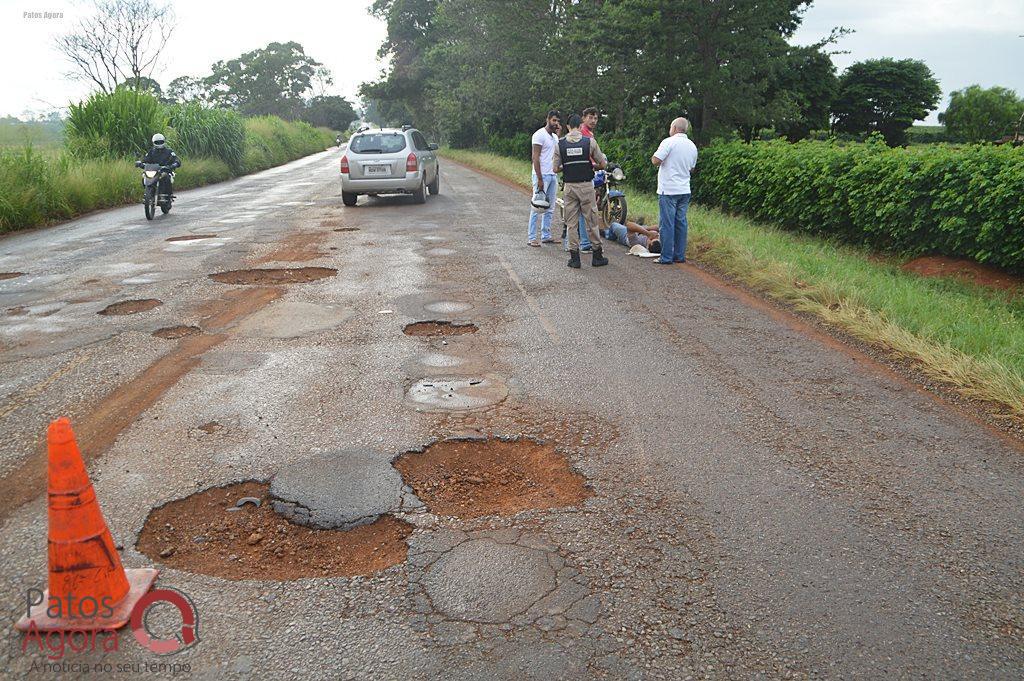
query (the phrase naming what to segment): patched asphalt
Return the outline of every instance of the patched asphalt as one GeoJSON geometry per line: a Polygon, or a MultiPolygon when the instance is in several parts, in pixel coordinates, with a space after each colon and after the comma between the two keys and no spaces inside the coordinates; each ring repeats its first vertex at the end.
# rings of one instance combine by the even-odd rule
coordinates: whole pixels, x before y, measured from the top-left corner
{"type": "MultiPolygon", "coordinates": [[[[656,268],[608,244],[609,267],[569,270],[560,246],[525,247],[528,196],[442,160],[441,194],[418,206],[406,198],[361,199],[354,209],[341,206],[336,150],[246,178],[181,194],[173,212],[147,224],[138,205],[102,212],[59,226],[0,238],[0,270],[26,274],[0,282],[0,391],[0,476],[37,453],[48,419],[65,413],[81,424],[109,397],[187,344],[217,336],[217,345],[182,358],[164,386],[88,465],[99,500],[127,567],[147,565],[134,542],[151,508],[206,488],[241,480],[269,480],[285,502],[337,524],[389,512],[414,525],[407,562],[366,577],[234,582],[167,567],[158,582],[189,594],[201,616],[200,644],[172,657],[201,679],[298,678],[406,679],[411,678],[1018,678],[1023,667],[1024,465],[1021,448],[859,357],[821,342],[682,267],[656,268]],[[463,521],[432,515],[416,503],[389,466],[393,457],[447,437],[527,437],[554,444],[587,479],[594,494],[578,505],[463,521]],[[335,276],[283,286],[279,294],[209,280],[218,271],[309,266],[337,270],[335,276]],[[431,338],[405,336],[404,325],[432,318],[476,324],[477,333],[431,338]],[[323,240],[302,262],[267,260],[297,234],[323,230],[323,240]],[[116,317],[96,315],[107,305],[127,299],[157,299],[165,304],[145,313],[116,317]],[[201,326],[203,334],[172,341],[150,335],[159,328],[201,326]],[[217,234],[216,238],[166,242],[187,234],[217,234]]],[[[46,586],[46,508],[39,495],[0,525],[4,614],[11,623],[21,614],[26,589],[46,586]]],[[[4,678],[37,678],[30,668],[46,656],[23,651],[9,628],[4,678]]],[[[118,653],[77,652],[75,661],[160,662],[126,636],[118,653]]]]}

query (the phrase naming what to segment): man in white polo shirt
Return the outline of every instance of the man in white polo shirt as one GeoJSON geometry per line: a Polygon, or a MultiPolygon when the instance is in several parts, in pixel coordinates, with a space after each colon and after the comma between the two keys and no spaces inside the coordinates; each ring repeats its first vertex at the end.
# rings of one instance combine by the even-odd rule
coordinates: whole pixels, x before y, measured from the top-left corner
{"type": "Polygon", "coordinates": [[[672,121],[668,138],[663,140],[651,160],[658,167],[659,229],[662,250],[661,255],[655,262],[661,264],[684,263],[688,228],[687,213],[691,195],[690,175],[697,162],[698,153],[695,145],[688,138],[689,123],[686,118],[680,117],[672,121]]]}
{"type": "Polygon", "coordinates": [[[541,217],[537,210],[531,211],[528,228],[528,246],[539,247],[542,243],[554,243],[551,233],[551,225],[556,202],[557,184],[557,176],[552,169],[553,159],[558,143],[556,135],[560,122],[560,113],[556,110],[550,110],[547,115],[545,127],[538,129],[532,137],[532,179],[533,191],[545,194],[549,205],[541,217]],[[540,239],[538,241],[537,224],[541,220],[540,239]]]}

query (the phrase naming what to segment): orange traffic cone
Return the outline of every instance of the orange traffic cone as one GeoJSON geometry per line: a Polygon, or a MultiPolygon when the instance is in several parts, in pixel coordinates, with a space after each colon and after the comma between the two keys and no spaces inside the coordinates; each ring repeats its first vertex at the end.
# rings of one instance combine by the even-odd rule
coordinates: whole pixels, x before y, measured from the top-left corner
{"type": "Polygon", "coordinates": [[[49,460],[48,469],[48,559],[49,585],[41,603],[32,607],[28,615],[22,617],[16,625],[17,630],[27,631],[34,626],[38,631],[116,629],[128,623],[134,604],[150,589],[159,572],[152,568],[124,570],[87,474],[68,418],[61,418],[50,423],[47,435],[49,460]]]}

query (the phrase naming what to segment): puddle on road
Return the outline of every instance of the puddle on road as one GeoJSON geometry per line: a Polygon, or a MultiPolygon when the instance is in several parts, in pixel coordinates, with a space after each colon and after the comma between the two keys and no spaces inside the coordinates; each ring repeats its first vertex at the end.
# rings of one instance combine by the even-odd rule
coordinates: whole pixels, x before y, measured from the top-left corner
{"type": "Polygon", "coordinates": [[[267,483],[249,481],[206,490],[156,508],[148,516],[137,544],[138,550],[156,561],[179,570],[237,580],[251,579],[284,581],[315,577],[367,575],[406,561],[407,537],[412,533],[412,526],[391,516],[383,516],[375,522],[348,530],[317,530],[291,523],[273,510],[267,483]],[[236,511],[228,511],[244,496],[260,500],[259,506],[247,502],[236,511]]]}
{"type": "Polygon", "coordinates": [[[459,335],[478,332],[478,328],[475,324],[469,323],[456,323],[449,321],[424,321],[407,324],[402,330],[406,335],[424,337],[435,337],[459,335]]]}
{"type": "Polygon", "coordinates": [[[244,285],[266,285],[307,283],[337,275],[337,270],[332,268],[316,267],[302,267],[300,268],[278,268],[237,270],[218,273],[209,275],[209,278],[220,283],[244,285]]]}
{"type": "Polygon", "coordinates": [[[155,299],[139,299],[122,301],[109,305],[97,313],[106,316],[118,316],[129,315],[144,312],[155,308],[162,305],[162,301],[155,299]]]}
{"type": "Polygon", "coordinates": [[[23,272],[0,272],[0,280],[4,280],[11,279],[25,275],[23,272]]]}
{"type": "Polygon", "coordinates": [[[406,393],[406,399],[412,405],[423,411],[468,411],[482,409],[497,404],[506,398],[508,393],[507,386],[497,378],[480,376],[471,377],[440,377],[424,378],[415,382],[406,393]]]}
{"type": "Polygon", "coordinates": [[[406,452],[393,462],[405,482],[433,514],[466,518],[473,518],[489,515],[511,515],[529,509],[575,506],[591,495],[583,476],[572,470],[567,459],[551,445],[523,438],[512,440],[492,438],[443,440],[418,451],[406,452]]]}
{"type": "Polygon", "coordinates": [[[159,328],[151,334],[155,337],[172,340],[180,339],[185,337],[197,335],[201,333],[201,329],[196,326],[178,325],[176,326],[159,328]]]}
{"type": "Polygon", "coordinates": [[[465,312],[475,307],[472,303],[457,301],[436,301],[424,305],[424,309],[428,312],[440,314],[452,314],[465,312]]]}
{"type": "Polygon", "coordinates": [[[196,240],[216,238],[217,234],[195,234],[193,235],[187,235],[168,238],[164,241],[171,242],[179,242],[196,240]]]}

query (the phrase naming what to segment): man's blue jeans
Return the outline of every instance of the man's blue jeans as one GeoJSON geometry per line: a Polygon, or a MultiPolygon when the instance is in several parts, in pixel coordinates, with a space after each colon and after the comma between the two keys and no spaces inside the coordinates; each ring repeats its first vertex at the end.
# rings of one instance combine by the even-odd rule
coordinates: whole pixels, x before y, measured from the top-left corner
{"type": "MultiPolygon", "coordinates": [[[[544,192],[549,203],[549,208],[544,212],[541,227],[541,239],[546,240],[551,238],[551,225],[556,204],[557,182],[557,175],[545,173],[543,177],[544,192]]],[[[528,231],[528,240],[537,240],[537,224],[540,214],[531,209],[528,231]]],[[[531,192],[535,191],[537,186],[536,173],[531,173],[531,192]]]]}
{"type": "Polygon", "coordinates": [[[659,231],[662,249],[659,262],[685,262],[685,255],[688,231],[687,212],[691,194],[659,195],[659,231]]]}

